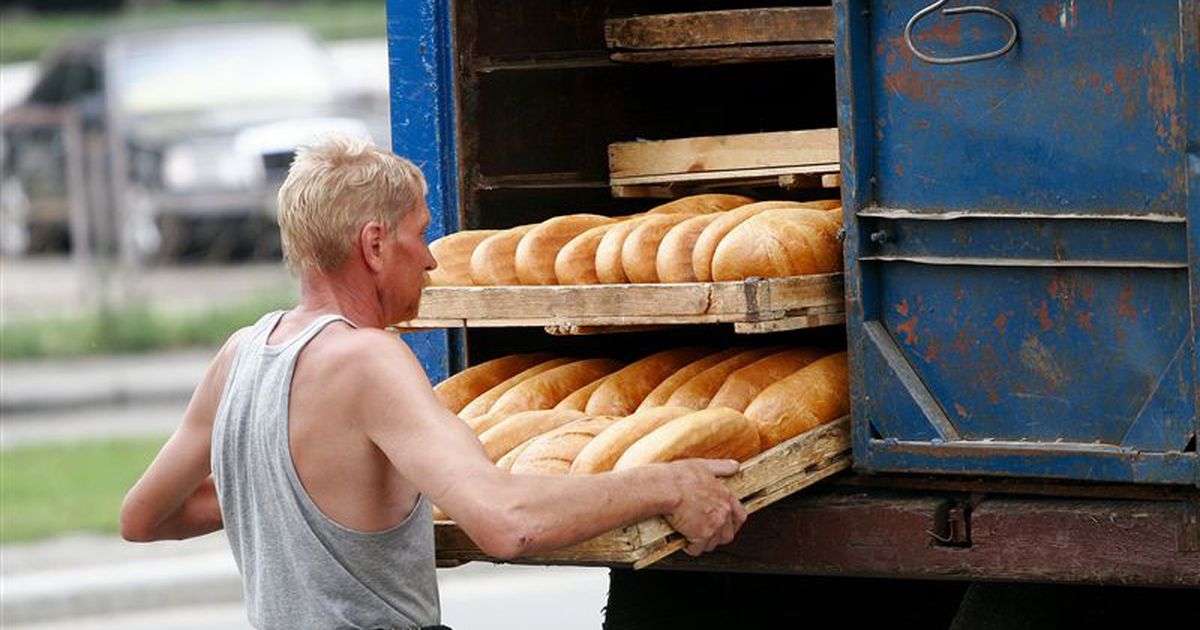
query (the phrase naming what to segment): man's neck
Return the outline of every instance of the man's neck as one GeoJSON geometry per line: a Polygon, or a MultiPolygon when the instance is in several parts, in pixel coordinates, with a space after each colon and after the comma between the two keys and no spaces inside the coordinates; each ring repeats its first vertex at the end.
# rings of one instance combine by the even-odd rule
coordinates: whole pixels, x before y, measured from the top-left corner
{"type": "Polygon", "coordinates": [[[351,270],[341,269],[329,272],[313,269],[305,269],[300,274],[300,300],[296,312],[315,315],[336,313],[342,315],[360,328],[366,327],[381,328],[386,326],[381,307],[369,279],[351,270]]]}

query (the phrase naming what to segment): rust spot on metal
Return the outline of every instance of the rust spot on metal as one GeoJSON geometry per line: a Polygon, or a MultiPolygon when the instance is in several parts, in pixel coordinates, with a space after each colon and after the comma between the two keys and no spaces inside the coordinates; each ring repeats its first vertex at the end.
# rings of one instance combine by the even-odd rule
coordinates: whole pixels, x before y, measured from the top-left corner
{"type": "Polygon", "coordinates": [[[1006,328],[1008,317],[1006,313],[1000,313],[993,322],[993,327],[997,329],[1002,334],[1006,332],[1006,328]]]}
{"type": "Polygon", "coordinates": [[[1127,284],[1123,289],[1119,297],[1119,301],[1116,313],[1131,323],[1136,321],[1137,317],[1137,312],[1131,302],[1134,294],[1134,289],[1132,285],[1127,284]]]}
{"type": "Polygon", "coordinates": [[[1090,311],[1082,311],[1077,316],[1077,322],[1082,329],[1087,332],[1092,332],[1094,327],[1093,324],[1093,313],[1090,311]]]}
{"type": "Polygon", "coordinates": [[[930,363],[935,362],[938,357],[940,348],[937,337],[932,337],[923,356],[926,361],[930,363]]]}
{"type": "Polygon", "coordinates": [[[1046,301],[1042,301],[1039,307],[1035,313],[1043,331],[1049,331],[1053,325],[1048,312],[1048,304],[1046,301]]]}
{"type": "Polygon", "coordinates": [[[909,312],[910,308],[907,299],[903,299],[900,303],[896,305],[895,310],[902,316],[908,317],[909,312]]]}
{"type": "Polygon", "coordinates": [[[914,316],[905,322],[897,326],[897,332],[904,336],[903,343],[910,346],[919,344],[919,337],[915,330],[918,322],[918,318],[914,316]]]}
{"type": "Polygon", "coordinates": [[[1153,57],[1148,52],[1146,62],[1149,69],[1148,82],[1148,100],[1155,117],[1156,134],[1168,145],[1159,147],[1159,152],[1176,151],[1183,145],[1182,116],[1178,111],[1179,101],[1175,75],[1175,69],[1170,48],[1159,40],[1155,45],[1153,57]]]}
{"type": "Polygon", "coordinates": [[[961,418],[968,419],[972,417],[972,414],[959,403],[955,401],[954,408],[956,412],[961,418]]]}
{"type": "Polygon", "coordinates": [[[1084,284],[1081,288],[1081,292],[1083,297],[1085,301],[1090,302],[1094,301],[1094,286],[1090,284],[1084,284]]]}
{"type": "Polygon", "coordinates": [[[932,23],[929,27],[922,29],[919,34],[914,34],[914,39],[925,41],[932,41],[954,46],[961,46],[963,42],[962,21],[956,20],[939,20],[932,23]]]}
{"type": "Polygon", "coordinates": [[[1052,2],[1043,6],[1038,12],[1039,19],[1046,23],[1053,25],[1058,24],[1060,7],[1058,2],[1052,2]]]}

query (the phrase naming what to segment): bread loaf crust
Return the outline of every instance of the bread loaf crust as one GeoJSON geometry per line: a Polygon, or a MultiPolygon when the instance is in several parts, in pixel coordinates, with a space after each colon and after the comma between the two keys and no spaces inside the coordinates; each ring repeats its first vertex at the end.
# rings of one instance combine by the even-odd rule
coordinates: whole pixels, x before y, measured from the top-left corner
{"type": "Polygon", "coordinates": [[[609,375],[605,375],[596,379],[592,382],[574,391],[561,401],[555,405],[554,409],[569,409],[583,412],[588,400],[591,396],[603,383],[607,379],[609,375]]]}
{"type": "Polygon", "coordinates": [[[735,371],[729,375],[709,403],[709,407],[725,407],[743,412],[753,399],[767,387],[826,355],[826,351],[815,348],[793,348],[769,355],[735,371]]]}
{"type": "Polygon", "coordinates": [[[681,386],[693,377],[716,364],[745,350],[745,347],[735,347],[710,354],[702,357],[678,369],[655,387],[643,400],[637,408],[637,412],[665,405],[672,394],[681,386]]]}
{"type": "Polygon", "coordinates": [[[699,410],[708,407],[711,399],[720,388],[730,374],[778,350],[780,348],[752,348],[736,354],[706,369],[693,377],[676,389],[668,399],[666,405],[684,407],[699,410]]]}
{"type": "Polygon", "coordinates": [[[437,267],[429,273],[431,286],[473,286],[470,268],[470,258],[478,244],[490,236],[497,234],[500,230],[466,230],[447,235],[432,242],[428,247],[437,262],[437,267]]]}
{"type": "Polygon", "coordinates": [[[841,268],[841,248],[837,236],[839,225],[832,213],[805,209],[786,209],[766,211],[751,217],[735,228],[720,242],[713,257],[712,272],[714,281],[733,281],[753,277],[780,277],[835,272],[841,268]]]}
{"type": "Polygon", "coordinates": [[[510,413],[493,412],[489,412],[469,418],[463,420],[471,430],[478,436],[500,423],[511,415],[510,413]]]}
{"type": "Polygon", "coordinates": [[[574,391],[620,369],[624,365],[619,361],[603,358],[581,360],[553,368],[520,383],[502,395],[490,409],[490,413],[504,413],[511,414],[522,411],[538,409],[551,409],[574,391]]]}
{"type": "Polygon", "coordinates": [[[820,425],[837,419],[849,413],[849,399],[846,352],[839,352],[819,359],[763,390],[746,408],[745,414],[757,427],[763,449],[772,447],[820,425]]]}
{"type": "Polygon", "coordinates": [[[666,423],[631,445],[618,460],[613,469],[619,471],[656,462],[666,462],[689,458],[734,459],[742,462],[760,452],[760,439],[753,423],[740,413],[726,408],[713,408],[688,414],[666,423]]]}
{"type": "Polygon", "coordinates": [[[595,267],[598,279],[601,284],[622,284],[630,281],[623,267],[622,254],[623,246],[628,236],[643,222],[647,220],[649,216],[638,216],[620,222],[607,231],[602,237],[597,247],[595,258],[595,267]]]}
{"type": "Polygon", "coordinates": [[[582,412],[570,410],[552,410],[534,410],[515,413],[497,424],[479,434],[479,438],[489,459],[496,463],[501,457],[527,440],[541,435],[566,424],[585,417],[582,412]]]}
{"type": "Polygon", "coordinates": [[[564,245],[555,258],[554,267],[557,282],[561,285],[591,285],[600,283],[596,268],[596,252],[604,235],[619,222],[614,221],[593,227],[576,236],[564,245]]]}
{"type": "Polygon", "coordinates": [[[496,463],[497,467],[506,471],[511,471],[512,465],[516,460],[539,436],[527,440],[514,448],[500,458],[496,463]]]}
{"type": "Polygon", "coordinates": [[[478,396],[466,405],[458,414],[462,419],[470,419],[487,413],[500,397],[515,386],[548,370],[576,361],[578,359],[565,357],[557,357],[530,367],[503,381],[478,396]]]}
{"type": "Polygon", "coordinates": [[[624,272],[631,283],[654,283],[659,281],[656,262],[661,241],[670,229],[687,220],[692,215],[680,214],[651,215],[631,232],[622,245],[621,261],[624,272]]]}
{"type": "Polygon", "coordinates": [[[705,193],[683,197],[655,207],[648,211],[648,214],[705,214],[724,211],[741,206],[753,203],[754,199],[739,195],[712,193],[705,193]]]}
{"type": "Polygon", "coordinates": [[[470,263],[472,281],[475,286],[497,286],[516,285],[520,283],[516,270],[516,250],[521,240],[536,225],[524,225],[504,230],[482,240],[472,253],[470,263]]]}
{"type": "Polygon", "coordinates": [[[578,454],[596,435],[616,421],[616,417],[598,416],[588,417],[574,421],[548,432],[537,438],[515,459],[510,470],[514,474],[541,474],[564,475],[569,472],[571,465],[578,454]]]}
{"type": "Polygon", "coordinates": [[[697,282],[692,260],[695,244],[703,230],[709,225],[721,217],[724,213],[711,213],[691,217],[671,228],[663,237],[657,251],[655,264],[658,281],[665,283],[697,282]]]}
{"type": "Polygon", "coordinates": [[[625,416],[633,412],[651,391],[671,374],[680,368],[697,359],[713,352],[712,348],[686,347],[659,352],[634,362],[611,375],[592,395],[584,411],[589,415],[602,415],[625,416]]]}
{"type": "Polygon", "coordinates": [[[515,268],[520,283],[524,285],[553,285],[558,283],[555,267],[556,258],[562,248],[574,238],[589,229],[601,225],[613,223],[614,219],[594,214],[572,214],[551,218],[541,223],[525,234],[519,242],[515,252],[515,268]]]}
{"type": "Polygon", "coordinates": [[[468,368],[444,380],[433,388],[440,401],[452,412],[457,414],[470,402],[491,388],[524,370],[554,358],[551,353],[526,353],[510,355],[491,360],[468,368]]]}
{"type": "Polygon", "coordinates": [[[635,442],[664,424],[695,411],[681,407],[664,407],[660,406],[633,414],[618,420],[601,432],[583,448],[575,459],[570,469],[570,474],[594,474],[611,470],[623,453],[635,442]]]}
{"type": "Polygon", "coordinates": [[[803,207],[798,202],[786,201],[765,201],[745,205],[721,214],[711,223],[702,230],[693,247],[692,254],[693,271],[698,281],[707,282],[712,280],[712,260],[718,245],[729,232],[749,218],[770,209],[803,207]]]}

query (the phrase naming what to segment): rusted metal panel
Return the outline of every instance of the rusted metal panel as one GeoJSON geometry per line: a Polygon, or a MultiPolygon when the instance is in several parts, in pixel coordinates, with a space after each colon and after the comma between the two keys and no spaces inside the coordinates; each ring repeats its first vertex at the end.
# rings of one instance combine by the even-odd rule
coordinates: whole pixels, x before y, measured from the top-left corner
{"type": "Polygon", "coordinates": [[[662,562],[662,568],[748,572],[775,572],[820,575],[969,580],[997,580],[1183,587],[1200,587],[1200,554],[1191,550],[1189,529],[1194,508],[1184,501],[1118,501],[970,496],[959,493],[905,493],[873,490],[868,492],[831,491],[795,497],[766,509],[748,521],[733,543],[699,558],[676,557],[662,562]]]}

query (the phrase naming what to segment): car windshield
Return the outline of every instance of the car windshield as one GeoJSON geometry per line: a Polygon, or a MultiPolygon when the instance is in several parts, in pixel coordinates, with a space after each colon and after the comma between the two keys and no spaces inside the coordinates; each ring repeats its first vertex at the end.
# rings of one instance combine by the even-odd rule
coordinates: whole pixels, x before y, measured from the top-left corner
{"type": "Polygon", "coordinates": [[[328,58],[318,43],[298,28],[258,27],[172,31],[130,38],[119,54],[119,97],[126,110],[135,115],[200,110],[234,106],[324,102],[333,97],[334,87],[328,58]]]}

